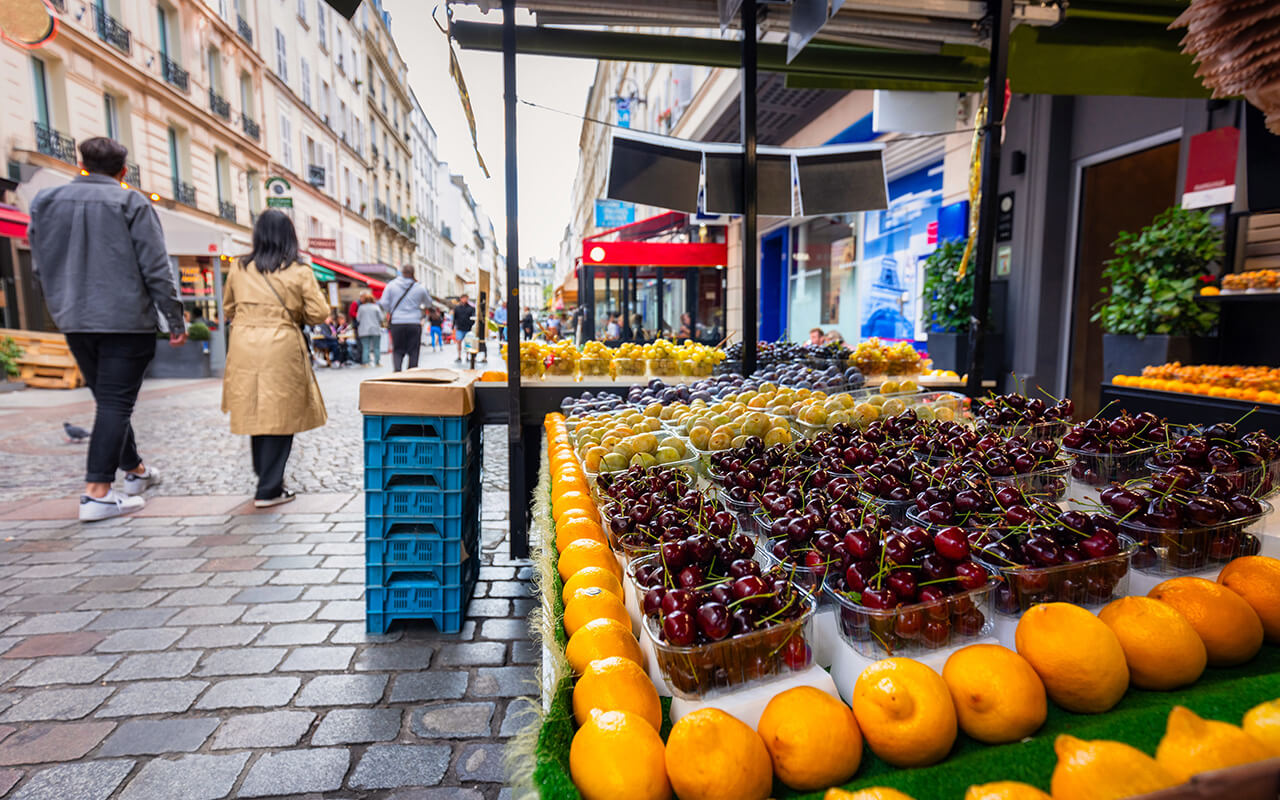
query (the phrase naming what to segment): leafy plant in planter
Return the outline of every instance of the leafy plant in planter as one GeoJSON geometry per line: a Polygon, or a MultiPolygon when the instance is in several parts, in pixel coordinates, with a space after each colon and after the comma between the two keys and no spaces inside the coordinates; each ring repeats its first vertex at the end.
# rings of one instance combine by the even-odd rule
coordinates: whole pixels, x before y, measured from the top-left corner
{"type": "Polygon", "coordinates": [[[189,325],[187,331],[188,339],[193,342],[205,342],[210,340],[211,336],[210,330],[205,323],[197,321],[189,325]]]}
{"type": "Polygon", "coordinates": [[[18,362],[24,351],[12,337],[5,337],[0,340],[0,379],[16,378],[20,373],[18,362]]]}
{"type": "Polygon", "coordinates": [[[964,240],[952,240],[941,243],[926,259],[923,289],[924,314],[930,321],[930,331],[949,333],[966,333],[969,328],[974,291],[973,270],[969,271],[964,279],[957,281],[956,278],[965,247],[964,240]]]}
{"type": "Polygon", "coordinates": [[[1207,212],[1184,209],[1174,206],[1157,215],[1151,224],[1137,232],[1121,232],[1113,244],[1116,257],[1106,262],[1102,275],[1110,285],[1102,290],[1107,296],[1096,305],[1092,320],[1100,322],[1105,333],[1134,335],[1140,338],[1151,335],[1204,336],[1211,332],[1217,320],[1217,307],[1196,302],[1200,280],[1210,264],[1222,257],[1221,233],[1212,223],[1207,212]]]}

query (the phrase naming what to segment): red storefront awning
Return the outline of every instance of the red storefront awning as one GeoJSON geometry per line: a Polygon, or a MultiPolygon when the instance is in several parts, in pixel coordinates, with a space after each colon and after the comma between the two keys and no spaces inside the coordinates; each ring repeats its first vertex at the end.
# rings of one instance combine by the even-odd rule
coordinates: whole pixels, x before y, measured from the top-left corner
{"type": "Polygon", "coordinates": [[[30,219],[28,215],[10,206],[0,206],[0,236],[12,238],[23,239],[27,238],[27,229],[30,219]]]}
{"type": "Polygon", "coordinates": [[[322,257],[312,255],[311,258],[313,262],[334,272],[346,278],[368,285],[376,297],[380,297],[387,283],[359,272],[341,263],[322,257]]]}
{"type": "Polygon", "coordinates": [[[581,259],[583,265],[605,266],[700,267],[722,267],[727,265],[728,253],[727,243],[655,242],[645,240],[688,224],[688,215],[681,212],[666,212],[646,219],[584,237],[581,259]],[[616,237],[617,241],[602,241],[606,237],[616,237]]]}

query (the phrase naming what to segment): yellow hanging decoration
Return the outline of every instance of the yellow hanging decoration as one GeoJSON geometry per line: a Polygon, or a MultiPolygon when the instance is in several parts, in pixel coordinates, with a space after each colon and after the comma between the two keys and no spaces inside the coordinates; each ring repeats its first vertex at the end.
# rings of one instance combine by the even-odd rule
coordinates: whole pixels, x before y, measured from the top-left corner
{"type": "Polygon", "coordinates": [[[982,165],[982,140],[984,127],[986,123],[986,103],[984,94],[980,102],[975,122],[975,128],[971,149],[969,179],[970,214],[968,236],[964,252],[956,276],[956,282],[964,280],[977,236],[979,223],[979,210],[981,194],[980,188],[982,165]]]}

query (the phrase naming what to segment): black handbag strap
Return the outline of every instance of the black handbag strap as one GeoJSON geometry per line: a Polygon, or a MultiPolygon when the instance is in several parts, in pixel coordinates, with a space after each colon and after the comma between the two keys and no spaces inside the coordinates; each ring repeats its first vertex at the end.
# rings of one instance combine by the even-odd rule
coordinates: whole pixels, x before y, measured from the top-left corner
{"type": "Polygon", "coordinates": [[[400,304],[407,296],[413,288],[413,283],[411,282],[405,289],[402,294],[393,305],[387,316],[388,325],[391,324],[391,320],[394,313],[400,304]]]}

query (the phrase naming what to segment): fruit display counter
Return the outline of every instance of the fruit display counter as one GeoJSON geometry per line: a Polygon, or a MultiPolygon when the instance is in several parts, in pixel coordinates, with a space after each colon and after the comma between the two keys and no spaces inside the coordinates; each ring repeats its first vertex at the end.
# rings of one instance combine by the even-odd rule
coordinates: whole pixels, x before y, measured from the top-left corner
{"type": "Polygon", "coordinates": [[[510,745],[516,780],[547,798],[928,798],[1122,798],[1181,786],[1195,775],[1280,757],[1280,559],[1280,539],[1267,533],[1279,446],[1264,434],[1240,434],[1230,425],[1186,431],[1142,414],[1072,423],[1070,403],[1044,404],[1013,396],[986,399],[960,420],[928,419],[908,408],[870,420],[839,422],[801,436],[782,414],[803,411],[803,400],[763,388],[702,400],[548,418],[532,512],[543,660],[542,722],[510,745]],[[1095,489],[1092,502],[1070,497],[1070,486],[1106,471],[1081,456],[1142,455],[1136,474],[1095,489]],[[691,442],[695,429],[726,437],[701,449],[691,442]]]}

